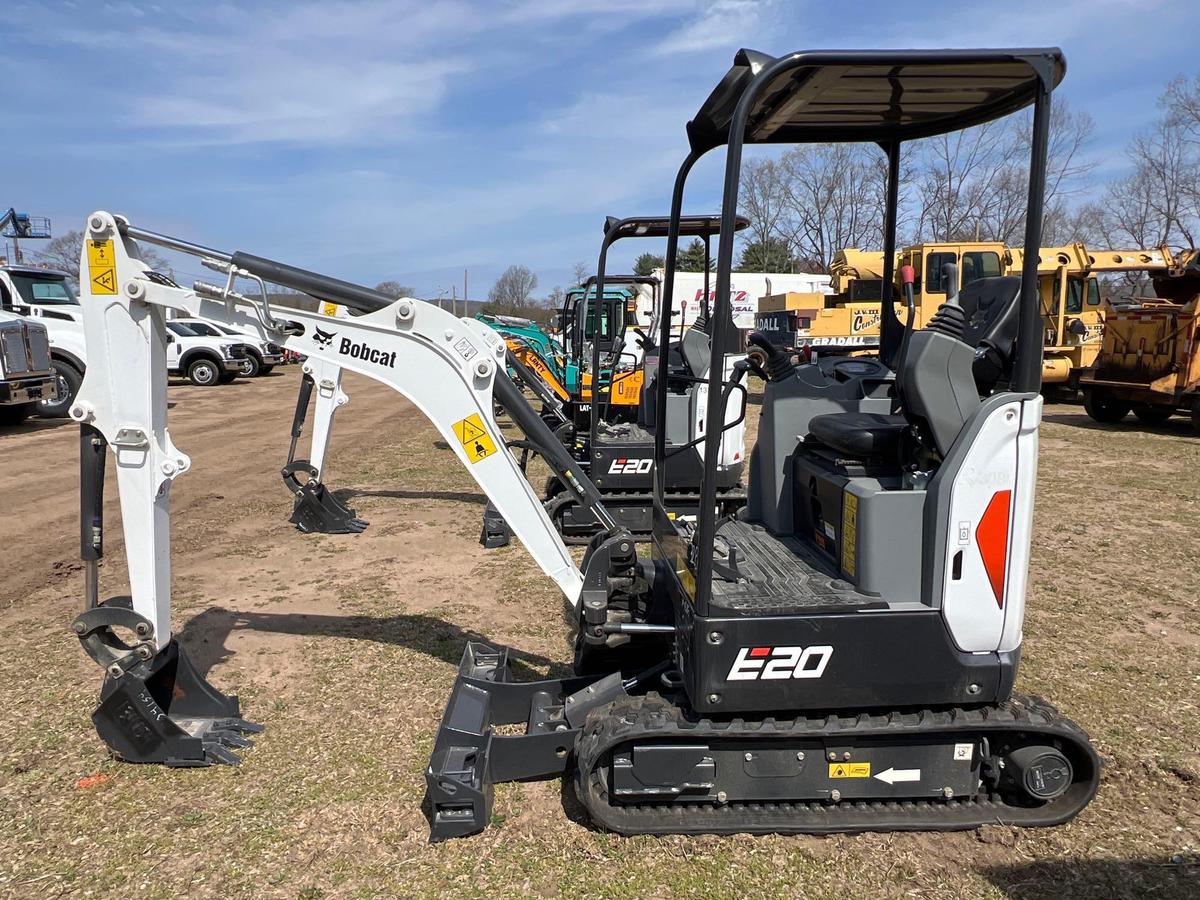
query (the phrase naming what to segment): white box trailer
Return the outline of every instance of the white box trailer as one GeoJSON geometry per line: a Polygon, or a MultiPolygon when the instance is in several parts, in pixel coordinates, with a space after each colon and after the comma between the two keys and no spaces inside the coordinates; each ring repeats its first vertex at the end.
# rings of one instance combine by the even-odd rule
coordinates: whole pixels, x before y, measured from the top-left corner
{"type": "MultiPolygon", "coordinates": [[[[761,298],[768,295],[789,292],[832,294],[831,280],[828,275],[782,273],[759,273],[733,272],[731,278],[730,297],[734,323],[739,330],[752,331],[761,298]]],[[[701,304],[705,298],[705,276],[703,272],[676,272],[673,294],[672,331],[676,333],[692,324],[700,313],[701,304]]],[[[638,326],[645,328],[651,323],[652,296],[648,287],[643,286],[638,302],[638,326]]],[[[709,273],[709,304],[715,295],[716,273],[709,273]]],[[[653,273],[665,281],[663,270],[659,269],[653,273]]]]}

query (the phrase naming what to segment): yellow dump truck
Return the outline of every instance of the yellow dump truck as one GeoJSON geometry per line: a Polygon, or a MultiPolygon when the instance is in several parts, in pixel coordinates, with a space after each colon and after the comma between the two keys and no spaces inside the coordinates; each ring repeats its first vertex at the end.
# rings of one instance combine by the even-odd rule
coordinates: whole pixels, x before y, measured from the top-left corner
{"type": "Polygon", "coordinates": [[[1194,430],[1200,435],[1200,259],[1200,251],[1191,250],[1182,255],[1169,274],[1153,279],[1157,297],[1111,311],[1106,321],[1102,344],[1093,366],[1079,378],[1087,413],[1099,423],[1116,423],[1131,411],[1144,424],[1160,424],[1178,412],[1190,415],[1194,430]]]}
{"type": "MultiPolygon", "coordinates": [[[[1107,307],[1101,297],[1097,274],[1138,271],[1165,274],[1172,262],[1166,249],[1094,250],[1079,242],[1060,247],[1042,248],[1039,255],[1039,284],[1046,337],[1043,383],[1075,386],[1081,372],[1092,363],[1098,353],[1107,307]]],[[[770,339],[781,345],[829,352],[868,351],[878,348],[883,269],[883,252],[846,249],[837,253],[831,267],[834,295],[789,294],[763,298],[757,323],[770,339]]],[[[915,326],[921,328],[946,298],[942,270],[947,263],[956,264],[961,288],[980,278],[1021,273],[1023,250],[995,242],[927,243],[907,247],[897,253],[896,274],[904,264],[912,266],[917,275],[914,287],[916,305],[915,326]]],[[[906,312],[897,304],[897,313],[903,321],[906,312]]]]}

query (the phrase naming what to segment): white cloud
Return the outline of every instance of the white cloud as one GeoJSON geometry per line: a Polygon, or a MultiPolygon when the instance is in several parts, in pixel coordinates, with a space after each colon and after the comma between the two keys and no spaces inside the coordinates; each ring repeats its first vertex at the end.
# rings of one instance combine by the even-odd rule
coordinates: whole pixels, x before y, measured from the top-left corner
{"type": "Polygon", "coordinates": [[[700,6],[694,19],[673,32],[657,45],[655,52],[665,55],[710,51],[718,48],[732,50],[759,37],[762,24],[770,15],[775,5],[770,0],[705,0],[700,6]]]}

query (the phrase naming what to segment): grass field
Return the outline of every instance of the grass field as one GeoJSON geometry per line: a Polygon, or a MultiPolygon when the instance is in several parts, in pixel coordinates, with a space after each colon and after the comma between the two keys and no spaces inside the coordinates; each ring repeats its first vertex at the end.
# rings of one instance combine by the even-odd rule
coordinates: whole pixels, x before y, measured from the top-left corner
{"type": "MultiPolygon", "coordinates": [[[[1057,829],[1026,831],[991,826],[972,833],[799,837],[624,838],[590,829],[568,787],[557,781],[499,786],[492,828],[471,839],[430,846],[422,807],[424,767],[465,640],[474,635],[511,646],[521,662],[518,678],[565,672],[570,652],[560,598],[519,547],[486,552],[477,543],[483,496],[422,417],[383,388],[356,380],[347,385],[353,401],[339,416],[330,480],[372,525],[359,536],[301,536],[286,523],[291,501],[277,481],[297,379],[295,371],[211,391],[172,386],[172,437],[195,463],[173,488],[175,623],[181,642],[217,686],[241,696],[246,716],[268,727],[239,767],[186,770],[128,766],[110,759],[89,723],[101,676],[67,630],[82,593],[76,546],[76,429],[36,425],[0,434],[3,560],[0,594],[0,897],[343,896],[797,897],[1200,897],[1200,480],[1200,445],[1182,418],[1155,429],[1094,427],[1077,406],[1049,405],[1042,440],[1031,589],[1019,689],[1045,696],[1088,731],[1106,763],[1099,797],[1075,822],[1057,829]]],[[[111,502],[109,553],[102,570],[106,595],[123,592],[123,551],[111,502]]]]}

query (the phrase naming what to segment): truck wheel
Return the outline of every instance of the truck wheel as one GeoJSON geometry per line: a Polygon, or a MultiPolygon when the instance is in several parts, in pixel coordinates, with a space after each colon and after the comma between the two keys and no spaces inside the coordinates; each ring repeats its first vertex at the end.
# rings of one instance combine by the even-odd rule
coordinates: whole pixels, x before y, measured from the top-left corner
{"type": "Polygon", "coordinates": [[[273,370],[275,366],[266,364],[260,364],[258,373],[256,374],[263,375],[267,375],[273,370]]]}
{"type": "Polygon", "coordinates": [[[1195,433],[1200,437],[1200,396],[1198,396],[1193,403],[1191,411],[1191,416],[1192,426],[1195,433]]]}
{"type": "Polygon", "coordinates": [[[0,426],[14,426],[20,424],[36,411],[37,402],[27,402],[29,403],[9,404],[0,406],[0,426]]]}
{"type": "Polygon", "coordinates": [[[212,386],[219,383],[221,371],[217,363],[205,357],[201,357],[192,361],[187,368],[187,376],[193,385],[200,386],[212,386]]]}
{"type": "Polygon", "coordinates": [[[252,354],[248,354],[241,364],[240,376],[250,378],[258,376],[262,372],[262,367],[257,356],[252,354]]]}
{"type": "Polygon", "coordinates": [[[1173,415],[1174,411],[1172,407],[1145,405],[1140,405],[1133,408],[1133,412],[1135,416],[1142,424],[1149,425],[1160,425],[1164,423],[1173,415]]]}
{"type": "Polygon", "coordinates": [[[52,364],[57,376],[57,385],[59,396],[58,401],[42,401],[37,404],[37,414],[44,418],[61,418],[66,417],[82,383],[82,374],[71,364],[61,360],[53,360],[52,364]]]}
{"type": "Polygon", "coordinates": [[[1110,424],[1119,422],[1130,412],[1131,404],[1117,399],[1101,389],[1093,388],[1084,390],[1083,401],[1086,413],[1094,420],[1101,423],[1110,424]]]}
{"type": "Polygon", "coordinates": [[[237,377],[242,377],[240,372],[222,371],[218,378],[218,382],[221,384],[231,384],[237,377]]]}

